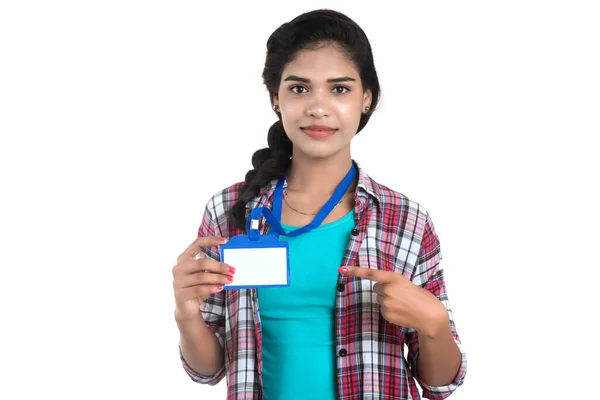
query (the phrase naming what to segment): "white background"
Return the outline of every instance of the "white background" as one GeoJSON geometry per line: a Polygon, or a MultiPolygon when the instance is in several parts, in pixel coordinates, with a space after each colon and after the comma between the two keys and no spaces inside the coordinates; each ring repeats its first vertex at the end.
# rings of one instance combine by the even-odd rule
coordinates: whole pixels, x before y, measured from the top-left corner
{"type": "Polygon", "coordinates": [[[413,198],[430,212],[442,242],[448,289],[458,329],[468,354],[469,367],[465,384],[452,396],[453,400],[488,399],[597,398],[598,334],[590,325],[598,319],[598,149],[600,98],[600,15],[595,1],[554,1],[356,2],[336,1],[268,2],[122,1],[3,1],[0,6],[0,176],[1,182],[0,399],[127,399],[225,399],[225,382],[214,388],[193,383],[182,370],[177,353],[178,332],[173,320],[172,267],[178,254],[195,238],[205,205],[211,194],[244,178],[253,152],[266,144],[266,132],[275,119],[261,80],[267,38],[279,25],[312,8],[329,7],[344,12],[360,24],[370,38],[383,92],[383,103],[353,144],[353,156],[374,179],[413,198]]]}

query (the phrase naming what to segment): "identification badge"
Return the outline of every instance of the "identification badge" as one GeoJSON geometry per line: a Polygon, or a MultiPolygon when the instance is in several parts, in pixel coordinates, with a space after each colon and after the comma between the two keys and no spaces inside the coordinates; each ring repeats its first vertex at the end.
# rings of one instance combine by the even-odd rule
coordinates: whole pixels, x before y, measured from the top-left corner
{"type": "Polygon", "coordinates": [[[227,243],[219,246],[220,250],[221,261],[236,267],[235,280],[232,284],[224,284],[224,290],[235,289],[278,287],[289,286],[290,267],[289,262],[289,249],[288,242],[279,240],[277,236],[272,234],[248,236],[241,235],[232,237],[227,243]]]}

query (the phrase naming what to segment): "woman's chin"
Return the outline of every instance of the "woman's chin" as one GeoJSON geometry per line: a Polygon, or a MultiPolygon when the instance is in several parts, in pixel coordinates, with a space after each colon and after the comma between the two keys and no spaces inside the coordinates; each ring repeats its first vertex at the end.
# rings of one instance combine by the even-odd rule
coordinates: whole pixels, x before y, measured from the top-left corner
{"type": "Polygon", "coordinates": [[[294,146],[294,156],[301,157],[309,159],[326,159],[339,154],[344,148],[337,146],[326,145],[325,143],[315,145],[307,146],[294,146]]]}

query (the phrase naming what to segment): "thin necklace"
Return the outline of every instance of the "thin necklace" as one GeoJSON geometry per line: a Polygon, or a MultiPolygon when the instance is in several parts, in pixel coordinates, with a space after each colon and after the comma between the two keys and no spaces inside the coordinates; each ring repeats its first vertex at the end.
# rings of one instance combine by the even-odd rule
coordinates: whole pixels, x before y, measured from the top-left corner
{"type": "MultiPolygon", "coordinates": [[[[288,203],[286,199],[287,195],[287,190],[282,197],[285,203],[290,209],[300,214],[310,216],[315,216],[318,214],[307,213],[300,211],[294,208],[288,203]]],[[[334,209],[341,204],[344,199],[348,193],[348,192],[344,194],[338,203],[334,206],[332,210],[334,209]]]]}

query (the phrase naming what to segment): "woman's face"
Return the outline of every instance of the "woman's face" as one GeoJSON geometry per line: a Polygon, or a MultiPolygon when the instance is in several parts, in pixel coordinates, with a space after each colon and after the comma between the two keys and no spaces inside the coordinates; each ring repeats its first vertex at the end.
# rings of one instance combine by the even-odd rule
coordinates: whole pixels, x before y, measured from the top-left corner
{"type": "Polygon", "coordinates": [[[294,156],[302,155],[311,158],[326,158],[341,152],[350,152],[350,142],[357,132],[361,116],[365,111],[366,107],[371,105],[371,90],[364,91],[359,74],[354,64],[350,61],[334,46],[330,45],[316,50],[301,51],[293,60],[286,65],[283,71],[278,94],[274,96],[274,104],[278,105],[284,128],[294,147],[294,156]]]}

